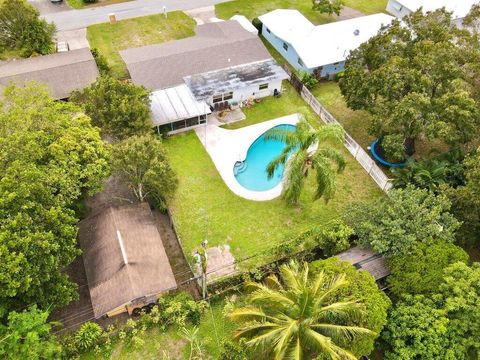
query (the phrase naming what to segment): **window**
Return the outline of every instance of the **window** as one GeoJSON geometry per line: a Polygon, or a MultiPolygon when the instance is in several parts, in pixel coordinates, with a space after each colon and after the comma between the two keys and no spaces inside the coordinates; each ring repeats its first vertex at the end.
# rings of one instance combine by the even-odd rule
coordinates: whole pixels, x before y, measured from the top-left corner
{"type": "Polygon", "coordinates": [[[223,95],[221,94],[219,95],[214,95],[213,98],[213,103],[217,103],[222,101],[223,95]]]}
{"type": "Polygon", "coordinates": [[[332,64],[334,65],[335,66],[336,66],[340,64],[341,63],[337,62],[332,64]]]}
{"type": "Polygon", "coordinates": [[[287,51],[288,51],[288,44],[284,42],[283,45],[284,50],[287,51]]]}
{"type": "Polygon", "coordinates": [[[302,58],[298,57],[298,64],[302,66],[303,67],[305,67],[305,65],[301,59],[302,58]]]}
{"type": "Polygon", "coordinates": [[[223,99],[224,101],[229,100],[233,98],[233,92],[227,92],[229,93],[224,93],[223,95],[223,99]]]}
{"type": "Polygon", "coordinates": [[[263,90],[268,89],[268,83],[264,84],[260,84],[259,86],[259,90],[263,90]]]}
{"type": "Polygon", "coordinates": [[[269,28],[266,28],[266,30],[268,33],[272,33],[271,32],[269,28]]]}

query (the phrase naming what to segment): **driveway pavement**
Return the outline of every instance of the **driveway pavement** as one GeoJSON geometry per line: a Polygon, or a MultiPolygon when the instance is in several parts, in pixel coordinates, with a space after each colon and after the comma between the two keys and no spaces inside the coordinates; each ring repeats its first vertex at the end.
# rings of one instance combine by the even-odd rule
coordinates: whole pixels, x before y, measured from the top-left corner
{"type": "Polygon", "coordinates": [[[65,0],[59,3],[53,3],[49,0],[28,0],[28,2],[32,5],[39,11],[41,15],[44,15],[52,13],[64,12],[70,10],[70,8],[66,2],[65,0]]]}
{"type": "MultiPolygon", "coordinates": [[[[108,14],[115,13],[118,20],[150,15],[163,12],[164,5],[168,11],[181,10],[188,10],[208,6],[227,1],[229,0],[136,0],[133,1],[92,8],[77,10],[71,10],[45,14],[43,17],[49,22],[55,22],[58,31],[78,29],[87,27],[93,24],[100,23],[108,21],[108,14]]],[[[47,1],[45,0],[33,0],[36,1],[47,1]]]]}

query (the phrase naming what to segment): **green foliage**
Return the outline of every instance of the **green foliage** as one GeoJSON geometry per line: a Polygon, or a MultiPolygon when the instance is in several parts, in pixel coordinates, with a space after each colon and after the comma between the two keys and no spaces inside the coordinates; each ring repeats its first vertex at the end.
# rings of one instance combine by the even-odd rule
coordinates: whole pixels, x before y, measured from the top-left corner
{"type": "Polygon", "coordinates": [[[417,245],[411,254],[394,257],[388,260],[388,265],[391,271],[391,275],[387,279],[390,291],[398,297],[404,294],[409,294],[413,295],[422,294],[426,295],[438,292],[439,287],[443,280],[443,273],[445,268],[454,263],[459,262],[467,263],[468,259],[468,255],[463,249],[450,243],[444,242],[436,242],[432,244],[421,243],[417,245]]]}
{"type": "Polygon", "coordinates": [[[274,128],[265,133],[265,139],[281,140],[287,144],[280,155],[269,163],[266,170],[270,178],[274,176],[275,170],[280,166],[286,164],[288,159],[288,165],[285,170],[285,178],[282,196],[289,205],[297,204],[303,190],[306,178],[310,173],[314,173],[316,180],[316,191],[313,200],[317,200],[322,197],[327,201],[333,197],[336,189],[336,173],[342,172],[346,165],[346,161],[341,152],[332,147],[330,143],[342,143],[344,136],[343,128],[339,125],[328,125],[314,130],[304,117],[297,124],[294,131],[274,128]],[[318,145],[314,151],[310,148],[316,144],[318,145]]]}
{"type": "Polygon", "coordinates": [[[44,20],[39,18],[39,12],[31,5],[24,0],[9,0],[0,2],[0,28],[2,29],[0,33],[0,48],[15,49],[23,49],[23,53],[24,57],[28,57],[35,53],[40,54],[49,54],[53,49],[53,43],[52,38],[56,28],[53,24],[49,24],[44,20]]]}
{"type": "Polygon", "coordinates": [[[453,147],[465,144],[477,137],[479,133],[480,114],[473,73],[479,58],[479,50],[474,37],[467,31],[460,30],[452,23],[451,14],[442,9],[425,14],[420,10],[400,20],[395,20],[390,26],[383,29],[374,37],[352,52],[346,62],[344,77],[340,80],[340,87],[349,107],[355,110],[364,109],[374,116],[369,133],[382,139],[389,158],[399,160],[404,156],[404,147],[411,151],[415,150],[415,140],[422,136],[431,139],[439,139],[453,147]]]}
{"type": "Polygon", "coordinates": [[[252,359],[254,355],[251,352],[244,339],[240,339],[239,341],[235,341],[225,340],[222,344],[222,351],[220,355],[219,360],[248,360],[252,359]]]}
{"type": "Polygon", "coordinates": [[[312,9],[319,12],[324,13],[331,15],[335,14],[336,16],[340,15],[344,5],[344,1],[342,0],[312,0],[312,9]]]}
{"type": "Polygon", "coordinates": [[[92,4],[97,2],[99,0],[83,0],[84,3],[88,4],[92,4]]]}
{"type": "Polygon", "coordinates": [[[151,135],[144,135],[142,136],[133,136],[116,144],[114,148],[114,156],[112,165],[113,171],[120,175],[132,190],[139,201],[145,201],[147,197],[153,198],[159,209],[165,209],[167,202],[175,192],[178,182],[176,175],[171,167],[163,146],[161,140],[151,135]]]}
{"type": "Polygon", "coordinates": [[[335,220],[322,227],[318,227],[311,232],[310,240],[318,247],[323,250],[324,255],[328,257],[335,255],[349,248],[350,246],[350,239],[354,232],[353,229],[340,220],[335,220]]]}
{"type": "Polygon", "coordinates": [[[110,68],[107,60],[96,48],[92,48],[91,51],[93,57],[94,57],[97,67],[98,68],[101,75],[105,76],[110,74],[110,68]]]}
{"type": "Polygon", "coordinates": [[[60,359],[61,347],[56,338],[51,333],[52,323],[47,322],[48,312],[42,311],[33,306],[29,308],[21,312],[10,311],[6,325],[0,324],[0,358],[4,359],[21,360],[27,359],[31,360],[42,359],[60,359]]]}
{"type": "Polygon", "coordinates": [[[266,358],[286,359],[292,357],[299,359],[304,357],[309,359],[315,353],[323,353],[335,358],[357,359],[349,350],[354,339],[365,336],[374,337],[374,332],[363,327],[355,325],[355,320],[365,314],[363,303],[349,296],[337,297],[338,293],[349,284],[345,274],[330,276],[321,271],[312,277],[307,262],[302,267],[293,262],[280,267],[281,280],[274,275],[267,276],[265,284],[247,282],[246,287],[251,291],[246,299],[247,306],[235,308],[228,317],[240,323],[234,338],[247,340],[246,344],[253,349],[262,349],[266,358]]]}
{"type": "MultiPolygon", "coordinates": [[[[361,318],[356,320],[355,324],[369,329],[379,335],[387,321],[387,311],[391,304],[389,299],[378,287],[373,277],[367,271],[359,271],[348,262],[340,261],[336,256],[328,259],[316,261],[311,264],[312,273],[316,273],[322,271],[328,276],[337,276],[340,274],[345,274],[348,283],[344,288],[340,289],[334,299],[336,301],[340,301],[345,298],[358,299],[365,307],[365,314],[361,318]]],[[[362,336],[352,342],[351,347],[352,351],[356,354],[369,355],[373,350],[376,336],[362,336]]]]}
{"type": "Polygon", "coordinates": [[[101,128],[103,133],[117,139],[123,139],[135,135],[145,134],[151,130],[150,115],[150,104],[149,91],[142,86],[139,86],[127,81],[117,80],[108,76],[102,76],[93,84],[81,91],[72,92],[71,101],[83,107],[87,115],[91,117],[93,124],[101,128]]]}
{"type": "Polygon", "coordinates": [[[318,84],[318,80],[316,79],[315,75],[307,72],[301,72],[299,75],[301,81],[304,86],[308,89],[312,89],[318,84]]]}
{"type": "Polygon", "coordinates": [[[76,224],[78,220],[71,208],[83,193],[93,194],[101,188],[103,179],[108,175],[109,152],[102,141],[96,128],[92,127],[89,118],[79,112],[77,107],[67,103],[54,101],[44,88],[31,84],[24,88],[8,87],[0,101],[0,169],[2,176],[0,183],[0,287],[0,307],[10,311],[36,302],[41,308],[64,305],[76,297],[75,286],[62,271],[79,253],[76,240],[77,231],[76,224]]]}
{"type": "Polygon", "coordinates": [[[76,333],[75,338],[78,344],[78,347],[82,350],[87,350],[91,348],[96,345],[103,331],[101,327],[97,323],[91,322],[85,322],[79,329],[76,333]]]}
{"type": "Polygon", "coordinates": [[[431,244],[437,241],[454,242],[455,231],[459,228],[460,224],[449,212],[451,205],[450,201],[443,195],[436,196],[432,193],[424,189],[417,189],[412,186],[408,186],[404,189],[395,189],[390,191],[388,199],[381,199],[368,203],[358,203],[351,205],[344,215],[346,223],[352,227],[358,237],[358,243],[363,246],[371,246],[375,252],[383,254],[387,257],[406,255],[411,254],[419,243],[431,244]]]}

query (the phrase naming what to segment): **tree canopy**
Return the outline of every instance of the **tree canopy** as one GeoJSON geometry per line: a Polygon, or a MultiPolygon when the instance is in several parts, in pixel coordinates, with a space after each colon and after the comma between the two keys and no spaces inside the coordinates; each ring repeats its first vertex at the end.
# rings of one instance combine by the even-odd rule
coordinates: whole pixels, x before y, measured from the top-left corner
{"type": "Polygon", "coordinates": [[[52,38],[56,28],[53,24],[49,24],[44,20],[39,17],[39,12],[31,5],[24,0],[9,0],[0,2],[0,48],[15,49],[21,49],[25,52],[23,54],[26,58],[35,53],[42,54],[48,54],[53,50],[54,46],[52,38]]]}
{"type": "Polygon", "coordinates": [[[120,140],[135,135],[141,135],[151,131],[150,110],[150,104],[149,91],[142,86],[136,85],[130,82],[115,79],[109,76],[101,76],[96,82],[83,90],[74,92],[71,97],[71,101],[82,106],[86,114],[91,118],[94,125],[100,127],[103,134],[120,140]]]}
{"type": "Polygon", "coordinates": [[[335,14],[338,16],[341,12],[344,6],[344,1],[342,0],[312,0],[312,9],[317,11],[331,15],[335,14]]]}
{"type": "Polygon", "coordinates": [[[449,213],[451,205],[450,201],[443,195],[436,196],[427,190],[414,188],[413,186],[408,186],[404,189],[398,189],[390,190],[388,198],[379,198],[372,202],[355,203],[346,211],[344,216],[346,223],[352,227],[358,237],[358,243],[363,246],[371,246],[375,252],[382,254],[388,257],[406,255],[411,254],[417,244],[422,243],[431,244],[436,241],[454,242],[455,233],[461,224],[449,213]]]}
{"type": "Polygon", "coordinates": [[[178,183],[177,177],[170,164],[161,140],[151,135],[144,135],[142,136],[133,136],[116,144],[114,148],[113,165],[113,171],[119,175],[132,190],[139,201],[144,201],[149,197],[155,201],[160,209],[164,209],[169,198],[175,193],[178,183]]]}
{"type": "Polygon", "coordinates": [[[439,139],[452,147],[461,146],[479,135],[480,113],[479,101],[471,77],[472,73],[470,63],[476,61],[478,53],[470,32],[458,29],[452,21],[451,14],[442,9],[425,14],[420,10],[400,20],[394,20],[391,25],[382,29],[377,36],[372,38],[351,53],[346,62],[345,73],[340,82],[341,90],[350,108],[366,110],[374,116],[370,129],[371,134],[383,139],[382,144],[389,158],[398,161],[405,157],[405,146],[409,155],[413,152],[415,140],[422,136],[432,139],[439,139]]]}
{"type": "Polygon", "coordinates": [[[54,101],[43,87],[31,83],[24,88],[8,87],[0,101],[0,169],[2,176],[0,183],[0,286],[0,310],[7,311],[35,303],[43,308],[65,304],[76,296],[74,285],[62,271],[79,253],[76,245],[77,219],[73,210],[81,195],[98,191],[109,171],[109,152],[100,137],[98,130],[91,125],[89,118],[82,114],[77,107],[67,103],[54,101]]]}

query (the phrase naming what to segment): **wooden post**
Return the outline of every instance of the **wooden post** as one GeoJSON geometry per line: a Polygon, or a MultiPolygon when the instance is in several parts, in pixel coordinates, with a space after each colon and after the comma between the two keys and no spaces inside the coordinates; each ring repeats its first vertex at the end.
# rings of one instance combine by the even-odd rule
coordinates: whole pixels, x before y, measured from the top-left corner
{"type": "Polygon", "coordinates": [[[109,20],[109,22],[112,24],[116,24],[116,22],[117,22],[115,13],[110,13],[108,14],[109,20]]]}

